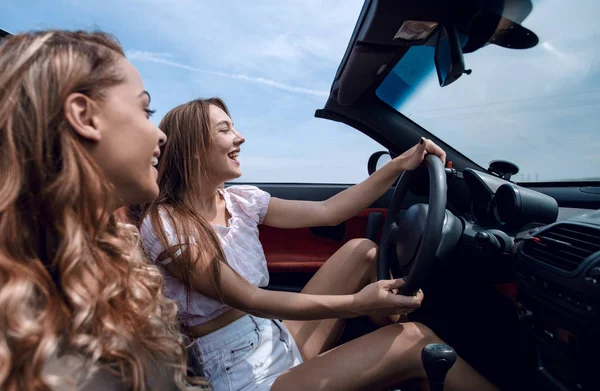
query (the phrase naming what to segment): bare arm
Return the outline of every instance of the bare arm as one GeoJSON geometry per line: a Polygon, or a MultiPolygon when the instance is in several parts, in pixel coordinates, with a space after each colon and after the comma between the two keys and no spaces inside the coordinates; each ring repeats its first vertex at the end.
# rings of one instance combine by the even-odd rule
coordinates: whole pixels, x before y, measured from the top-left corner
{"type": "Polygon", "coordinates": [[[364,181],[347,189],[324,201],[297,201],[271,198],[263,224],[279,228],[296,228],[316,226],[326,226],[337,225],[361,212],[382,196],[391,186],[399,175],[405,170],[413,170],[419,166],[427,153],[436,154],[445,163],[445,152],[430,140],[425,140],[424,142],[416,145],[375,172],[364,181]]]}
{"type": "MultiPolygon", "coordinates": [[[[223,292],[223,302],[232,307],[260,317],[295,320],[307,320],[333,318],[347,318],[370,314],[399,314],[405,311],[419,307],[422,299],[422,293],[414,297],[407,297],[394,294],[390,290],[399,288],[405,281],[401,280],[379,281],[368,286],[358,293],[353,295],[315,295],[264,290],[251,284],[231,269],[229,265],[221,262],[221,270],[219,282],[223,292]]],[[[191,246],[183,256],[199,257],[195,269],[190,277],[191,289],[216,300],[220,300],[209,276],[211,272],[210,262],[199,256],[197,247],[191,246]]],[[[165,266],[168,271],[178,278],[182,277],[176,265],[177,260],[165,266]]]]}

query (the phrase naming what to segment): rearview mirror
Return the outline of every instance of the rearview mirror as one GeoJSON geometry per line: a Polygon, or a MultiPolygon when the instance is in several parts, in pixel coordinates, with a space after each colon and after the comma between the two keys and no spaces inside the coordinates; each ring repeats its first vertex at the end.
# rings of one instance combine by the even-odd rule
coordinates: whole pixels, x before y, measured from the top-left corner
{"type": "Polygon", "coordinates": [[[462,47],[455,25],[439,26],[437,42],[435,48],[434,61],[438,77],[439,83],[441,87],[447,86],[457,80],[465,71],[465,67],[462,47]]]}

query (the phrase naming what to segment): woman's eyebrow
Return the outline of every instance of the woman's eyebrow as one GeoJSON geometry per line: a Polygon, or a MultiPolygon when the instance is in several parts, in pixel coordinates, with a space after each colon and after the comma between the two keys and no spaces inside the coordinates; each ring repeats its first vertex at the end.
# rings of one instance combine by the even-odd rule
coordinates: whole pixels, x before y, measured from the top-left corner
{"type": "Polygon", "coordinates": [[[218,122],[215,126],[225,125],[229,126],[233,126],[233,122],[230,122],[226,120],[222,120],[218,122]]]}

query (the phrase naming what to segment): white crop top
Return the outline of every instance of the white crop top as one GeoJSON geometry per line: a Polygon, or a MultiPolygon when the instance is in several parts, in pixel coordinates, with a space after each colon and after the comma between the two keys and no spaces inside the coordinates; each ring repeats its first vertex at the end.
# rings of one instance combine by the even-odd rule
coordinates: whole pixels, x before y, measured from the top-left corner
{"type": "MultiPolygon", "coordinates": [[[[225,200],[225,204],[230,216],[227,227],[213,224],[212,226],[220,240],[228,263],[236,272],[256,286],[263,287],[268,285],[269,279],[266,260],[262,246],[259,240],[258,225],[262,223],[267,211],[271,195],[253,186],[241,185],[231,187],[221,190],[225,200]]],[[[192,290],[188,306],[183,282],[166,271],[157,259],[167,248],[159,241],[151,223],[150,218],[146,217],[142,223],[141,230],[142,243],[151,260],[162,270],[165,277],[167,296],[177,302],[182,323],[186,326],[191,327],[207,322],[228,311],[230,307],[192,290]]],[[[172,223],[164,211],[160,215],[166,231],[169,248],[178,245],[180,241],[174,231],[172,223]]],[[[170,259],[161,262],[166,265],[170,259]]]]}

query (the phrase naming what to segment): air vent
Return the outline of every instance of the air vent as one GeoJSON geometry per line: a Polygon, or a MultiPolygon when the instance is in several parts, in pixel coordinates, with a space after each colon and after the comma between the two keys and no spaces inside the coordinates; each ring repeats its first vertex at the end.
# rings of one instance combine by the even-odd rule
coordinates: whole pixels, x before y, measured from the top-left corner
{"type": "Polygon", "coordinates": [[[566,271],[573,271],[580,265],[582,261],[594,253],[600,251],[600,229],[574,224],[558,224],[545,231],[535,234],[535,240],[528,241],[522,248],[522,253],[539,261],[553,266],[566,271]]]}

